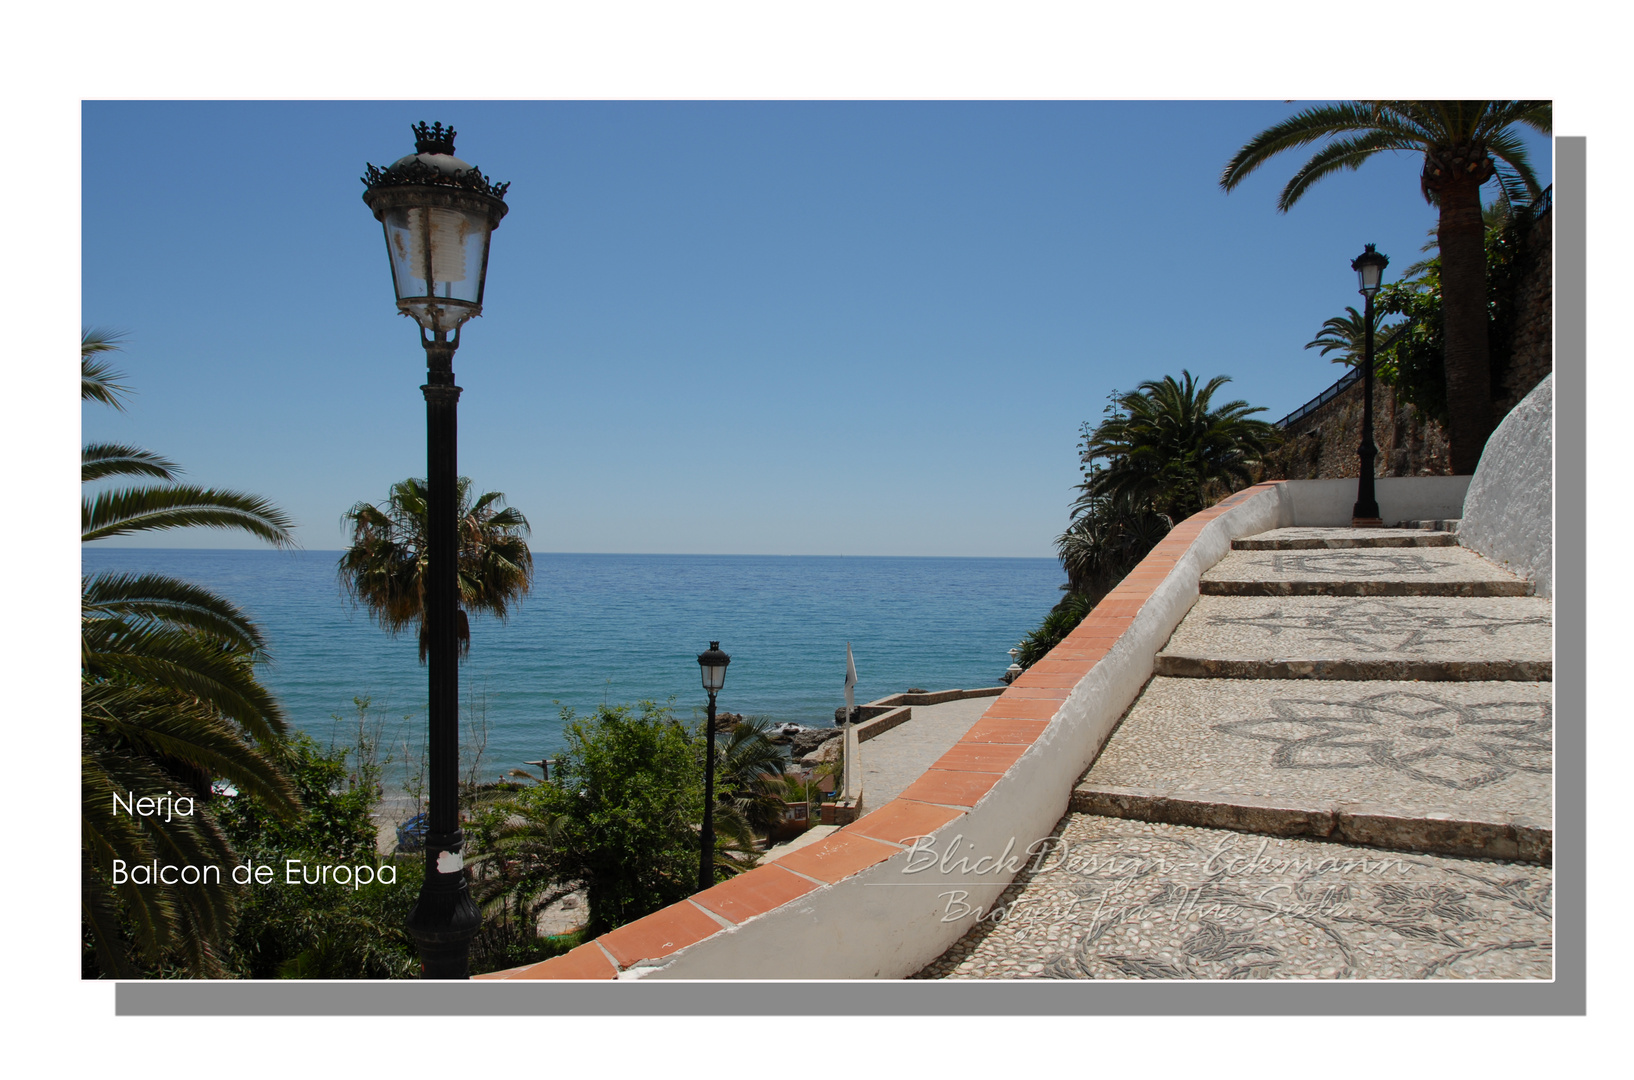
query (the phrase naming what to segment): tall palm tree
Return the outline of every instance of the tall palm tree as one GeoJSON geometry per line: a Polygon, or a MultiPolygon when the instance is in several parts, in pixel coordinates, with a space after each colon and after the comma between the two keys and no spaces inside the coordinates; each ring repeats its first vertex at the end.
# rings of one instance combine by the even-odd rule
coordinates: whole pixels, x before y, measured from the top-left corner
{"type": "MultiPolygon", "coordinates": [[[[342,524],[352,532],[352,544],[339,560],[338,575],[343,590],[355,604],[361,603],[386,631],[394,636],[412,624],[418,627],[420,660],[425,663],[430,645],[424,611],[427,581],[428,492],[425,480],[411,478],[393,485],[384,505],[359,502],[343,515],[342,524]]],[[[457,635],[462,656],[467,654],[471,643],[467,611],[491,614],[504,621],[511,606],[531,591],[533,563],[526,539],[531,529],[523,513],[504,505],[504,493],[488,492],[471,501],[471,479],[459,477],[456,504],[459,541],[458,576],[459,604],[457,635]]]]}
{"type": "Polygon", "coordinates": [[[1356,169],[1368,158],[1383,151],[1422,152],[1421,192],[1439,211],[1437,236],[1442,258],[1444,345],[1451,463],[1454,474],[1472,474],[1493,424],[1486,300],[1486,264],[1480,188],[1493,178],[1511,200],[1528,201],[1542,193],[1516,130],[1522,124],[1546,135],[1552,132],[1552,107],[1548,101],[1357,101],[1309,108],[1253,137],[1224,168],[1219,184],[1228,192],[1271,157],[1285,150],[1327,140],[1283,188],[1277,210],[1287,212],[1313,183],[1340,169],[1356,169]]]}
{"type": "Polygon", "coordinates": [[[1265,410],[1237,399],[1215,407],[1212,395],[1230,379],[1222,374],[1201,385],[1189,371],[1183,371],[1181,381],[1170,376],[1141,383],[1137,390],[1115,396],[1115,412],[1093,430],[1085,428],[1082,456],[1089,472],[1073,509],[1074,518],[1091,511],[1102,499],[1119,508],[1149,510],[1177,522],[1204,508],[1212,495],[1252,481],[1252,468],[1279,439],[1274,426],[1250,417],[1265,410]]]}
{"type": "MultiPolygon", "coordinates": [[[[299,799],[276,763],[275,745],[288,726],[280,706],[256,679],[256,665],[265,658],[265,640],[256,625],[232,603],[210,591],[165,575],[107,572],[82,579],[82,916],[99,974],[133,976],[139,959],[150,970],[166,964],[198,977],[223,974],[218,950],[230,931],[233,907],[231,886],[114,884],[115,859],[132,868],[156,862],[231,868],[237,861],[224,835],[208,813],[168,814],[169,821],[117,812],[118,800],[169,795],[206,803],[218,778],[266,799],[277,812],[294,813],[299,799]]],[[[114,444],[92,444],[82,451],[83,482],[129,477],[166,481],[102,492],[82,502],[82,540],[87,541],[147,531],[196,526],[240,529],[280,546],[292,546],[291,522],[281,511],[253,495],[179,484],[176,464],[143,449],[114,444]]],[[[82,335],[82,398],[119,407],[128,388],[98,355],[115,347],[110,336],[92,331],[82,335]]]]}

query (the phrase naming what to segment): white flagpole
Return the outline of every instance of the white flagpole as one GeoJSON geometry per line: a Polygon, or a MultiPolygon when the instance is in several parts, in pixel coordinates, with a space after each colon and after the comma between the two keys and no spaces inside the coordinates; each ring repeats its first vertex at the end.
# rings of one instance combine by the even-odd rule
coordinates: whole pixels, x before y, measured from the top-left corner
{"type": "MultiPolygon", "coordinates": [[[[857,678],[850,642],[847,642],[846,672],[844,685],[845,697],[845,724],[851,725],[854,713],[854,688],[857,678]]],[[[853,754],[848,752],[844,756],[842,782],[844,786],[842,797],[847,796],[852,790],[853,754]]],[[[847,750],[854,742],[848,733],[842,737],[846,739],[847,750]]]]}

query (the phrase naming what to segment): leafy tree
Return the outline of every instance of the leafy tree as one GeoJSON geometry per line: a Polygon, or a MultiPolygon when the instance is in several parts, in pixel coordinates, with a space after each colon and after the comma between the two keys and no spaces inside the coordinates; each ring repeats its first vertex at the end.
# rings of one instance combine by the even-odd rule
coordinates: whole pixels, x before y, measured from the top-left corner
{"type": "Polygon", "coordinates": [[[588,895],[586,936],[593,937],[694,893],[698,876],[699,822],[703,806],[702,745],[697,733],[686,730],[666,707],[647,701],[636,707],[604,705],[589,719],[579,719],[570,708],[562,710],[567,749],[561,754],[549,780],[530,786],[493,810],[474,832],[477,873],[473,891],[487,910],[509,910],[526,920],[581,887],[588,895]]]}
{"type": "MultiPolygon", "coordinates": [[[[1449,421],[1444,358],[1442,266],[1439,254],[1411,266],[1403,279],[1381,288],[1374,308],[1382,315],[1406,315],[1397,333],[1376,349],[1377,372],[1382,382],[1396,387],[1399,398],[1416,406],[1424,415],[1446,425],[1449,421]]],[[[1515,293],[1522,270],[1523,220],[1505,197],[1486,213],[1485,253],[1487,280],[1485,303],[1490,351],[1489,383],[1493,388],[1501,386],[1512,345],[1515,323],[1515,293]]],[[[1437,246],[1432,241],[1424,250],[1434,252],[1437,246]]]]}
{"type": "MultiPolygon", "coordinates": [[[[425,481],[411,478],[393,485],[384,504],[357,503],[342,517],[342,524],[352,532],[352,543],[339,562],[338,575],[343,589],[355,605],[361,602],[385,630],[394,636],[412,624],[418,628],[420,660],[426,662],[430,643],[425,617],[425,590],[427,586],[428,489],[425,481]]],[[[457,635],[462,657],[469,652],[470,636],[467,612],[489,613],[504,621],[511,606],[531,590],[533,564],[526,540],[530,527],[522,512],[504,505],[504,494],[489,491],[472,500],[470,478],[458,479],[457,504],[459,547],[458,578],[459,604],[457,635]]]]}
{"type": "Polygon", "coordinates": [[[1282,151],[1327,140],[1283,188],[1277,210],[1287,212],[1313,183],[1340,169],[1357,169],[1368,158],[1385,150],[1422,153],[1421,191],[1439,213],[1437,235],[1442,259],[1444,367],[1452,470],[1458,474],[1472,474],[1493,424],[1489,341],[1484,300],[1487,278],[1480,187],[1493,178],[1509,199],[1528,202],[1542,192],[1516,130],[1522,124],[1546,135],[1552,131],[1552,107],[1548,101],[1363,101],[1311,107],[1257,135],[1226,164],[1219,183],[1229,192],[1263,163],[1282,151]]]}
{"type": "MultiPolygon", "coordinates": [[[[417,898],[423,866],[418,858],[394,862],[390,881],[356,886],[331,882],[288,884],[285,878],[285,860],[296,859],[308,865],[376,866],[377,831],[372,815],[379,798],[370,733],[361,726],[354,746],[324,748],[303,732],[278,748],[278,762],[299,793],[305,812],[292,820],[259,797],[245,792],[224,801],[219,811],[222,827],[239,857],[252,866],[271,866],[272,880],[246,890],[228,958],[232,974],[247,978],[406,978],[418,974],[419,962],[415,946],[405,928],[409,912],[417,898]]],[[[358,699],[360,715],[367,713],[368,700],[358,699]]]]}
{"type": "Polygon", "coordinates": [[[1231,379],[1221,375],[1200,386],[1188,370],[1179,381],[1172,376],[1141,383],[1137,390],[1115,396],[1111,414],[1093,429],[1085,422],[1081,452],[1087,478],[1073,507],[1074,519],[1101,506],[1121,514],[1152,512],[1177,522],[1206,507],[1212,496],[1251,482],[1253,467],[1279,437],[1273,425],[1249,417],[1265,410],[1237,399],[1215,407],[1212,394],[1231,379]]]}
{"type": "MultiPolygon", "coordinates": [[[[108,572],[82,579],[82,906],[87,974],[130,976],[142,970],[211,977],[222,973],[221,950],[232,925],[235,894],[231,886],[115,884],[115,860],[129,867],[154,863],[233,866],[233,849],[207,809],[214,780],[225,779],[286,815],[298,811],[299,800],[272,752],[288,726],[279,704],[256,679],[256,666],[265,659],[265,640],[256,625],[231,602],[201,587],[164,575],[108,572]],[[196,813],[163,819],[117,812],[115,798],[167,795],[194,799],[196,813]]],[[[176,465],[141,448],[94,443],[83,450],[82,479],[89,482],[128,476],[166,481],[101,492],[82,501],[82,538],[87,541],[148,531],[197,526],[243,530],[279,546],[292,546],[291,523],[283,513],[257,496],[179,484],[176,465]]],[[[112,336],[88,331],[82,337],[82,398],[119,406],[127,387],[99,355],[114,348],[112,336]]]]}

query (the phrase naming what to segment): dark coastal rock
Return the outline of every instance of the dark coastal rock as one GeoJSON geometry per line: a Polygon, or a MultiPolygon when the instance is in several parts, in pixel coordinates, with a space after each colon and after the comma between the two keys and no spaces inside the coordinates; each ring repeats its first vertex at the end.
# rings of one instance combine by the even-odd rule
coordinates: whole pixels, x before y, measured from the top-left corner
{"type": "Polygon", "coordinates": [[[715,719],[714,728],[719,733],[729,733],[744,722],[745,717],[741,714],[726,712],[718,712],[715,719]]]}
{"type": "Polygon", "coordinates": [[[814,729],[802,730],[791,737],[791,755],[798,758],[811,753],[828,741],[842,734],[844,729],[836,728],[826,729],[814,729]]]}

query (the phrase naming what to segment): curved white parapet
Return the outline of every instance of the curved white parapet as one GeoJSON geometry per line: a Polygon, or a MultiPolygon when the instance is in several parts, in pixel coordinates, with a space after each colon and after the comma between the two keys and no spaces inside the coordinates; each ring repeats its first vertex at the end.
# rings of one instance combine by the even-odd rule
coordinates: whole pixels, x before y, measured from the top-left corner
{"type": "MultiPolygon", "coordinates": [[[[1198,597],[1200,576],[1228,553],[1232,539],[1293,525],[1348,525],[1349,506],[1331,480],[1258,484],[1179,524],[1060,644],[1003,690],[963,738],[898,797],[822,839],[593,940],[560,958],[479,978],[504,980],[649,978],[660,979],[902,979],[934,961],[978,921],[1028,862],[1028,849],[1047,836],[1069,808],[1073,788],[1151,675],[1156,655],[1198,597]]],[[[1391,482],[1390,498],[1402,517],[1457,517],[1463,484],[1403,478],[1391,482]]],[[[895,707],[922,702],[880,700],[895,707]]]]}
{"type": "Polygon", "coordinates": [[[1466,495],[1458,542],[1534,582],[1538,596],[1552,596],[1553,536],[1553,472],[1552,373],[1515,406],[1489,438],[1466,495]]]}

